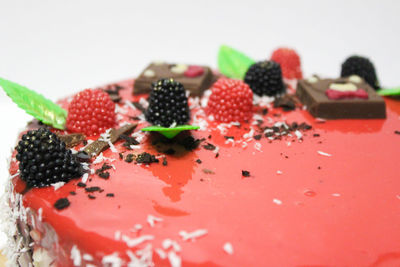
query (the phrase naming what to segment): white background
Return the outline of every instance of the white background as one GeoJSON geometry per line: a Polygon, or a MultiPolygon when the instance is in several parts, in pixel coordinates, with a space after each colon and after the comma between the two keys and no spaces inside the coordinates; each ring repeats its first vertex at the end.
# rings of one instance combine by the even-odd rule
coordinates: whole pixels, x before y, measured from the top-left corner
{"type": "MultiPolygon", "coordinates": [[[[216,56],[219,45],[228,44],[259,60],[268,58],[277,46],[287,46],[295,48],[302,57],[303,71],[306,75],[318,73],[324,76],[337,76],[340,72],[340,65],[346,57],[355,53],[370,57],[375,64],[381,84],[387,86],[400,85],[399,71],[400,67],[400,1],[393,0],[367,1],[342,0],[330,1],[301,1],[297,0],[265,1],[244,0],[240,1],[210,1],[206,0],[194,1],[105,1],[101,0],[79,1],[0,0],[0,77],[15,81],[39,92],[53,100],[89,87],[136,76],[151,60],[163,60],[174,62],[206,64],[216,68],[216,56]]],[[[2,90],[0,90],[0,182],[1,186],[7,175],[6,159],[15,141],[17,132],[31,118],[15,106],[2,90]]]]}

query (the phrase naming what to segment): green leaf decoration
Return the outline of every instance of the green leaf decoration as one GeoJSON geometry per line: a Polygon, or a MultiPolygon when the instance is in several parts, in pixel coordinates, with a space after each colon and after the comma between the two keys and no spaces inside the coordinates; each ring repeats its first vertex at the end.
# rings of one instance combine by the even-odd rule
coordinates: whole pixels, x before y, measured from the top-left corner
{"type": "Polygon", "coordinates": [[[181,132],[183,131],[190,130],[196,130],[200,128],[199,126],[189,125],[182,125],[174,127],[171,128],[159,126],[152,126],[140,129],[143,131],[149,131],[158,132],[163,135],[169,139],[171,139],[181,132]]]}
{"type": "Polygon", "coordinates": [[[218,67],[221,73],[226,76],[230,78],[240,79],[244,79],[245,74],[250,66],[256,62],[244,54],[232,48],[225,45],[222,45],[219,50],[218,55],[218,67]]]}
{"type": "Polygon", "coordinates": [[[396,87],[398,88],[392,88],[382,89],[377,91],[378,94],[384,96],[391,96],[400,95],[400,87],[396,87]]]}
{"type": "Polygon", "coordinates": [[[45,124],[50,125],[55,128],[60,129],[64,129],[67,115],[67,111],[63,109],[58,105],[47,99],[41,95],[25,87],[5,79],[0,78],[0,85],[4,90],[9,97],[21,108],[34,117],[45,124]]]}

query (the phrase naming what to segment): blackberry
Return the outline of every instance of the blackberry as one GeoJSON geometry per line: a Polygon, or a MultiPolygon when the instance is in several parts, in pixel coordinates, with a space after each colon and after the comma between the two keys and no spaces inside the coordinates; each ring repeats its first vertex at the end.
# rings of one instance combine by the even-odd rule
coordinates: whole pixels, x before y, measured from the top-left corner
{"type": "Polygon", "coordinates": [[[16,148],[17,152],[16,158],[19,162],[20,176],[22,180],[26,182],[28,187],[44,187],[57,182],[67,182],[71,179],[80,177],[82,173],[81,165],[80,164],[70,150],[66,148],[65,143],[60,140],[56,135],[46,128],[40,128],[37,130],[32,130],[23,135],[16,148]]]}
{"type": "Polygon", "coordinates": [[[376,73],[375,68],[372,62],[367,58],[355,55],[353,55],[346,59],[341,68],[341,77],[345,77],[353,75],[357,75],[364,79],[368,84],[376,90],[380,88],[376,73]]]}
{"type": "Polygon", "coordinates": [[[152,90],[149,97],[149,106],[145,113],[147,122],[148,121],[154,125],[168,127],[176,123],[176,125],[184,125],[189,121],[190,117],[188,102],[184,88],[182,84],[171,78],[169,79],[161,79],[152,84],[152,90]]]}
{"type": "Polygon", "coordinates": [[[279,64],[273,61],[262,61],[254,64],[250,66],[246,73],[244,80],[250,87],[254,93],[260,96],[265,95],[270,96],[274,96],[285,92],[285,87],[282,78],[282,73],[281,68],[279,64]]]}

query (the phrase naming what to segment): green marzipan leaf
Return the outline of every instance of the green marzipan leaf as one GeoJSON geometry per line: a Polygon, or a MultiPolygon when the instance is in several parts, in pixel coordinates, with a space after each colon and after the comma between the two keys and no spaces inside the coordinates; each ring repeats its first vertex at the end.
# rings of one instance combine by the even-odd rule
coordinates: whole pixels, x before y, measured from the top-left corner
{"type": "Polygon", "coordinates": [[[377,91],[378,94],[384,96],[396,95],[400,95],[400,87],[396,87],[398,88],[394,88],[382,89],[377,91]]]}
{"type": "Polygon", "coordinates": [[[181,132],[183,131],[190,130],[196,130],[200,128],[199,126],[189,125],[182,125],[171,128],[158,126],[151,126],[141,129],[143,131],[151,131],[158,132],[168,138],[171,139],[181,132]]]}
{"type": "Polygon", "coordinates": [[[9,97],[21,108],[34,117],[45,124],[50,125],[55,128],[60,129],[64,129],[67,115],[67,111],[63,109],[59,106],[41,95],[25,87],[10,81],[0,78],[0,85],[4,90],[9,97]]]}
{"type": "Polygon", "coordinates": [[[218,55],[218,67],[221,73],[226,76],[230,78],[240,79],[244,79],[245,74],[250,66],[256,62],[244,54],[232,48],[225,45],[222,45],[219,50],[218,55]]]}

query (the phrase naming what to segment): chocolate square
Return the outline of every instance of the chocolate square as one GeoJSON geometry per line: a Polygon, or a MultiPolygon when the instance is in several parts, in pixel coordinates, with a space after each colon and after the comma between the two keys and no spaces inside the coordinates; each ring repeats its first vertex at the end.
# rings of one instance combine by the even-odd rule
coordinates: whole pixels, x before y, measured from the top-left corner
{"type": "Polygon", "coordinates": [[[355,81],[348,77],[335,79],[321,79],[316,76],[306,80],[302,80],[298,82],[296,94],[307,109],[314,117],[329,119],[363,119],[386,118],[386,107],[384,99],[376,93],[374,89],[363,80],[355,81]],[[367,99],[358,98],[330,99],[326,94],[326,90],[329,89],[332,83],[339,84],[350,83],[354,84],[357,88],[365,90],[368,95],[367,99]]]}
{"type": "MultiPolygon", "coordinates": [[[[210,68],[205,66],[195,66],[198,67],[203,68],[202,74],[194,77],[190,77],[186,75],[183,71],[174,71],[174,67],[180,66],[176,64],[158,63],[151,63],[140,75],[134,82],[134,88],[133,93],[136,94],[149,93],[151,89],[151,84],[156,81],[162,78],[172,78],[179,82],[183,84],[184,88],[189,91],[192,96],[201,96],[204,90],[210,88],[213,82],[215,82],[216,78],[210,68]]],[[[190,65],[182,65],[188,67],[190,65]]]]}

